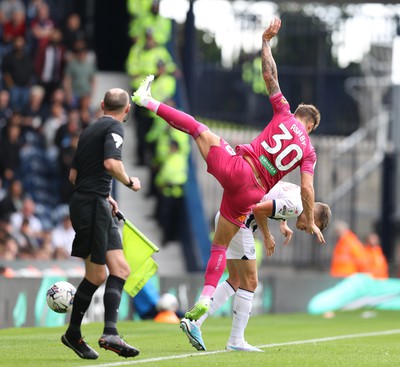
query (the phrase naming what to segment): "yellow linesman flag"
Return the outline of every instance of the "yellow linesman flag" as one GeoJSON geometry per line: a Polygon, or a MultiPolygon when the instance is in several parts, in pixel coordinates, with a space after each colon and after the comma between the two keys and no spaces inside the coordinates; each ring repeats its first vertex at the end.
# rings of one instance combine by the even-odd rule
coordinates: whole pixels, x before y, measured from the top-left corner
{"type": "Polygon", "coordinates": [[[124,289],[132,298],[136,295],[153,275],[158,271],[158,265],[151,256],[155,253],[159,251],[159,248],[155,245],[142,233],[128,220],[124,218],[123,213],[117,213],[117,217],[124,220],[123,233],[123,249],[124,255],[131,269],[131,272],[124,285],[124,289]]]}

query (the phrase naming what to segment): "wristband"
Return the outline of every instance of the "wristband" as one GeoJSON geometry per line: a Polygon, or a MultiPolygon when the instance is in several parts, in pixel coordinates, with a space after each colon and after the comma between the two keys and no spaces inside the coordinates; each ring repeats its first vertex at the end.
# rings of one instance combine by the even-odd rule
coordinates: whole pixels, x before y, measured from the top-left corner
{"type": "Polygon", "coordinates": [[[129,178],[129,183],[128,183],[124,185],[130,188],[132,188],[134,185],[134,183],[130,177],[129,178]]]}

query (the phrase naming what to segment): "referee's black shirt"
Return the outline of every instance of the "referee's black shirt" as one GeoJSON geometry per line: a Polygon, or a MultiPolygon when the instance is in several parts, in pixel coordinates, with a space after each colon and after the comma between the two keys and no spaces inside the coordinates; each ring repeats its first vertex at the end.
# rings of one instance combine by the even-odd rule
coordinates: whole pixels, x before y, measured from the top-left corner
{"type": "Polygon", "coordinates": [[[84,129],[80,135],[77,149],[72,166],[73,168],[77,169],[77,175],[75,185],[75,191],[82,193],[90,193],[100,195],[107,198],[110,193],[112,177],[106,170],[104,166],[104,160],[112,158],[117,160],[121,160],[122,145],[124,136],[124,131],[120,122],[108,116],[104,116],[84,129]]]}

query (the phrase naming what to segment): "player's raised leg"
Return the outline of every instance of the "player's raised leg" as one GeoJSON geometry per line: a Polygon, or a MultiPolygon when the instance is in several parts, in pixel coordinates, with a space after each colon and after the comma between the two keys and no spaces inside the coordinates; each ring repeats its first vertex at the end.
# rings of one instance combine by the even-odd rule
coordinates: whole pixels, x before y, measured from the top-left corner
{"type": "Polygon", "coordinates": [[[220,144],[220,137],[210,131],[208,127],[195,119],[190,115],[158,101],[151,96],[151,85],[154,79],[154,75],[148,75],[142,82],[139,88],[133,93],[132,100],[135,104],[146,108],[155,113],[166,121],[168,124],[176,129],[191,135],[195,140],[201,154],[205,161],[211,146],[220,144]]]}
{"type": "Polygon", "coordinates": [[[173,127],[192,136],[195,140],[203,131],[209,130],[207,126],[195,120],[192,116],[167,105],[156,100],[151,95],[151,85],[154,79],[154,75],[148,75],[141,83],[139,88],[133,93],[132,100],[136,105],[142,106],[148,109],[164,119],[169,124],[173,127]]]}

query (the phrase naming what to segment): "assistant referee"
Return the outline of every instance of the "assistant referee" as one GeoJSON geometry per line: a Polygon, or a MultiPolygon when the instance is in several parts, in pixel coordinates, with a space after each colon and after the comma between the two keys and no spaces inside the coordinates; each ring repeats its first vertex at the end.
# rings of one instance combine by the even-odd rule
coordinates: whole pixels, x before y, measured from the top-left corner
{"type": "Polygon", "coordinates": [[[99,346],[112,351],[124,357],[135,357],[140,351],[126,343],[119,335],[117,328],[117,319],[122,290],[130,271],[122,250],[122,240],[113,216],[118,212],[118,204],[110,195],[113,177],[135,192],[141,188],[139,178],[127,176],[121,157],[124,134],[122,124],[127,120],[131,106],[128,93],[121,89],[115,88],[107,91],[101,104],[104,115],[81,132],[69,178],[75,186],[75,190],[70,201],[70,214],[73,227],[76,232],[71,255],[85,259],[85,275],[76,292],[69,324],[67,331],[60,339],[80,357],[86,359],[97,359],[99,354],[83,340],[81,332],[82,319],[91,302],[93,295],[100,285],[105,281],[104,305],[105,309],[103,334],[99,340],[99,346]],[[109,271],[108,278],[106,267],[109,271]]]}

